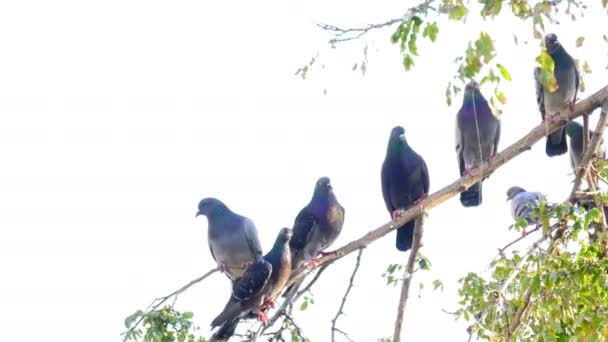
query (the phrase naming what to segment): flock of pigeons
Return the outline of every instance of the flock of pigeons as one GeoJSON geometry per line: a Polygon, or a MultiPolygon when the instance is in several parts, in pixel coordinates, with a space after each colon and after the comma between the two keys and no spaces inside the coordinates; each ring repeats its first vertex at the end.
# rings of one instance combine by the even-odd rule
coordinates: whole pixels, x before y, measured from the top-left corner
{"type": "MultiPolygon", "coordinates": [[[[292,272],[305,264],[316,266],[317,257],[332,253],[324,251],[338,238],[344,223],[345,209],[339,204],[328,177],[322,177],[316,183],[312,199],[297,215],[292,229],[286,228],[281,229],[271,250],[264,256],[255,224],[248,218],[235,213],[219,200],[214,198],[205,198],[199,202],[197,216],[205,215],[208,220],[208,240],[211,253],[219,268],[232,282],[232,294],[224,309],[211,323],[212,328],[221,327],[214,336],[227,338],[232,335],[239,320],[249,317],[257,317],[266,325],[268,319],[265,312],[275,306],[275,301],[287,284],[292,272]]],[[[429,173],[424,159],[411,148],[405,137],[405,130],[398,125],[390,133],[386,155],[381,171],[382,194],[388,211],[394,219],[410,206],[419,204],[429,193],[429,173]]],[[[477,83],[472,81],[465,86],[463,102],[456,119],[456,150],[460,175],[464,176],[479,164],[490,159],[496,154],[500,138],[501,123],[493,114],[477,83]]],[[[552,115],[568,107],[572,110],[575,102],[579,84],[579,77],[574,60],[558,41],[555,34],[548,34],[544,41],[546,50],[554,62],[554,74],[558,87],[553,93],[545,88],[540,80],[540,69],[536,68],[534,73],[536,84],[537,103],[543,120],[552,120],[552,115]]],[[[572,167],[575,172],[582,158],[583,142],[583,127],[574,120],[547,136],[546,153],[549,157],[561,155],[568,151],[566,135],[570,137],[570,159],[572,167]]],[[[523,217],[530,225],[536,221],[530,216],[540,200],[546,200],[542,194],[535,192],[528,192],[519,187],[511,187],[507,192],[513,218],[523,217]]],[[[412,246],[415,219],[397,229],[396,246],[399,251],[408,251],[412,246]]],[[[461,193],[460,202],[464,207],[479,206],[482,202],[482,184],[485,178],[461,193]]],[[[301,280],[286,290],[286,294],[298,289],[301,280]]]]}

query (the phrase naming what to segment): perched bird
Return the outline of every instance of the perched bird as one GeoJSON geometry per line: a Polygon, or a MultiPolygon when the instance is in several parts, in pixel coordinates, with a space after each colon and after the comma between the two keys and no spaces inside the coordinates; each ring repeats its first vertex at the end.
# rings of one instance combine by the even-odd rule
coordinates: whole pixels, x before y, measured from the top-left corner
{"type": "Polygon", "coordinates": [[[248,266],[262,255],[262,250],[257,230],[253,222],[249,219],[233,212],[220,200],[213,198],[206,198],[200,201],[196,216],[205,215],[208,220],[208,238],[209,246],[213,259],[218,263],[218,267],[234,282],[243,275],[248,266]]]}
{"type": "MultiPolygon", "coordinates": [[[[575,121],[571,121],[566,124],[565,131],[569,138],[570,151],[569,152],[570,160],[572,169],[576,174],[579,164],[581,163],[583,156],[583,135],[584,129],[582,125],[575,121]]],[[[605,149],[603,145],[603,139],[598,148],[597,156],[605,159],[605,149]]],[[[593,136],[593,133],[594,132],[590,131],[590,140],[593,136]]]]}
{"type": "Polygon", "coordinates": [[[251,311],[255,311],[261,321],[266,324],[268,319],[262,309],[268,307],[274,307],[274,303],[275,299],[288,281],[291,274],[291,254],[289,244],[292,232],[289,228],[283,228],[280,231],[271,250],[265,255],[257,259],[254,263],[250,265],[234,287],[231,297],[221,313],[211,323],[212,328],[226,324],[231,327],[231,323],[246,315],[251,311]]]}
{"type": "Polygon", "coordinates": [[[532,219],[531,215],[533,211],[538,205],[541,200],[546,202],[546,197],[542,194],[538,192],[528,192],[524,189],[517,186],[513,186],[507,190],[507,201],[511,200],[511,213],[514,220],[521,218],[525,219],[530,224],[539,223],[538,219],[532,219]]]}
{"type": "MultiPolygon", "coordinates": [[[[493,114],[486,100],[479,90],[479,86],[475,81],[471,81],[465,87],[463,103],[457,114],[456,123],[456,149],[460,175],[470,174],[471,170],[481,164],[481,163],[490,159],[496,154],[500,137],[501,127],[501,123],[493,114]]],[[[463,207],[477,206],[482,203],[482,182],[486,177],[460,194],[460,200],[463,207]]]]}
{"type": "MultiPolygon", "coordinates": [[[[556,34],[548,34],[545,38],[545,49],[554,62],[554,76],[556,80],[558,88],[553,93],[544,86],[540,79],[541,70],[538,66],[534,70],[534,75],[536,87],[536,94],[538,106],[543,120],[551,120],[554,114],[561,111],[567,106],[573,111],[579,85],[579,75],[574,60],[563,47],[558,40],[556,34]]],[[[550,157],[564,154],[567,150],[566,133],[563,126],[549,135],[546,140],[546,154],[550,157]]]]}
{"type": "Polygon", "coordinates": [[[309,203],[296,216],[293,228],[293,236],[290,242],[290,246],[292,254],[292,265],[293,269],[299,268],[304,262],[311,262],[315,263],[315,257],[320,254],[325,255],[323,251],[331,245],[338,237],[343,227],[345,216],[345,209],[339,204],[328,177],[322,177],[316,182],[312,198],[309,203]]]}
{"type": "MultiPolygon", "coordinates": [[[[390,135],[386,155],[381,170],[381,181],[383,198],[387,209],[393,219],[397,218],[405,209],[414,204],[418,204],[428,195],[429,189],[429,175],[426,163],[422,157],[418,154],[408,145],[403,127],[397,126],[392,129],[390,135]]],[[[415,220],[411,220],[397,230],[396,241],[396,248],[400,251],[408,251],[412,246],[415,220]]]]}

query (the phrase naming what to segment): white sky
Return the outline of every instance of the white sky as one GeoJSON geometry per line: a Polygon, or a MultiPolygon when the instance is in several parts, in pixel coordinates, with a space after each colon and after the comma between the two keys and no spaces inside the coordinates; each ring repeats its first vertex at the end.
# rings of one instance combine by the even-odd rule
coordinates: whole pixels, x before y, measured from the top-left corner
{"type": "MultiPolygon", "coordinates": [[[[11,1],[0,5],[0,160],[0,228],[0,247],[3,338],[8,341],[119,341],[124,318],[156,297],[167,294],[214,266],[206,243],[206,219],[194,217],[199,199],[216,195],[237,212],[255,220],[264,248],[268,249],[280,228],[291,225],[296,214],[309,200],[316,178],[328,175],[346,212],[346,224],[336,248],[389,220],[380,191],[380,169],[390,128],[403,124],[410,143],[427,161],[433,192],[458,178],[454,147],[454,118],[462,98],[449,108],[444,102],[444,89],[456,67],[451,63],[482,28],[497,40],[498,60],[510,69],[514,81],[503,86],[509,102],[504,108],[501,150],[539,123],[532,74],[538,43],[513,45],[512,33],[530,35],[529,25],[507,20],[441,25],[437,44],[421,43],[415,69],[407,74],[402,68],[398,48],[389,44],[390,29],[370,35],[367,40],[343,45],[333,51],[326,46],[327,36],[312,24],[318,22],[355,26],[397,16],[408,6],[385,1],[316,1],[299,4],[282,1],[165,2],[149,1],[11,1]],[[326,69],[314,69],[305,82],[292,74],[318,51],[326,69]],[[370,44],[367,76],[349,70],[361,59],[364,43],[370,44]]],[[[456,197],[431,212],[426,224],[423,253],[434,263],[431,271],[417,274],[406,316],[406,339],[417,341],[464,339],[467,324],[440,311],[457,309],[456,280],[468,272],[484,270],[500,246],[517,236],[506,229],[511,222],[505,192],[511,184],[546,193],[550,200],[563,201],[571,187],[568,156],[550,159],[544,155],[544,140],[487,179],[482,207],[464,209],[456,197]],[[431,291],[431,281],[440,278],[447,285],[443,294],[431,291]],[[425,292],[418,298],[418,281],[426,283],[425,292]]],[[[386,286],[381,275],[389,263],[405,263],[407,255],[394,250],[394,233],[368,247],[352,294],[338,325],[359,342],[392,335],[399,288],[386,286]]],[[[296,315],[306,336],[317,342],[330,339],[330,319],[335,315],[354,263],[354,254],[337,262],[314,287],[315,305],[296,315]]],[[[593,68],[583,98],[606,84],[606,48],[597,29],[605,25],[606,13],[595,8],[585,20],[553,28],[573,56],[587,58],[593,68]],[[574,48],[574,40],[581,35],[588,36],[582,48],[574,48]]],[[[224,276],[216,275],[179,297],[178,309],[193,311],[203,333],[229,297],[229,284],[224,276]]]]}

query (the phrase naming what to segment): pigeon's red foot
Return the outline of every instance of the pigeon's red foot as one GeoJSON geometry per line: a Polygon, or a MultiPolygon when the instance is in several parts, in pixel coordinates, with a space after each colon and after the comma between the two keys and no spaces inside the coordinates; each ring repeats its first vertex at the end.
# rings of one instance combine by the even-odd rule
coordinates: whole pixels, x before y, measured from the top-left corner
{"type": "Polygon", "coordinates": [[[392,211],[392,216],[393,220],[394,220],[400,217],[401,215],[404,211],[405,210],[399,209],[392,211]]]}
{"type": "Polygon", "coordinates": [[[308,262],[307,266],[311,268],[316,268],[319,264],[320,263],[318,259],[312,259],[309,261],[308,262]]]}
{"type": "Polygon", "coordinates": [[[224,263],[220,262],[219,264],[218,262],[218,270],[223,273],[226,271],[226,265],[224,263]]]}
{"type": "Polygon", "coordinates": [[[255,312],[259,320],[262,321],[263,325],[267,326],[268,324],[268,318],[266,314],[260,310],[259,309],[255,312]]]}
{"type": "Polygon", "coordinates": [[[274,309],[276,304],[275,300],[269,299],[265,301],[259,309],[270,308],[274,309]]]}
{"type": "Polygon", "coordinates": [[[464,169],[464,174],[471,176],[474,176],[473,172],[476,168],[474,165],[473,167],[467,168],[464,169]]]}
{"type": "Polygon", "coordinates": [[[245,270],[249,268],[253,263],[254,262],[246,262],[242,265],[242,269],[246,269],[245,270]]]}

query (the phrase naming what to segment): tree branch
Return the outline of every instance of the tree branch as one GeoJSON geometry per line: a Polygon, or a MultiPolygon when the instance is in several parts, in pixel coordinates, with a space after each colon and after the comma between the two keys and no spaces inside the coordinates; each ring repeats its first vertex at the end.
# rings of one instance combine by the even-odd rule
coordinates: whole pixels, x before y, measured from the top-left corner
{"type": "Polygon", "coordinates": [[[404,273],[404,277],[401,290],[394,331],[393,342],[398,342],[402,341],[402,333],[404,313],[409,295],[409,291],[414,272],[414,266],[420,245],[421,240],[423,233],[423,227],[424,215],[423,215],[415,221],[412,247],[409,253],[408,260],[404,273]]]}
{"type": "Polygon", "coordinates": [[[608,101],[604,99],[602,106],[602,111],[598,123],[588,147],[585,151],[581,162],[578,169],[576,171],[576,176],[570,196],[570,200],[574,200],[576,197],[576,193],[581,184],[583,179],[589,170],[590,164],[595,155],[607,124],[608,120],[608,101]]]}
{"type": "Polygon", "coordinates": [[[361,248],[358,253],[354,269],[351,275],[348,287],[343,297],[338,311],[335,316],[332,320],[331,333],[331,338],[332,342],[335,342],[335,332],[337,331],[343,334],[348,340],[353,341],[346,333],[336,328],[336,323],[340,315],[344,314],[343,310],[348,296],[354,284],[354,279],[358,271],[360,264],[363,251],[363,248],[361,248]]]}

